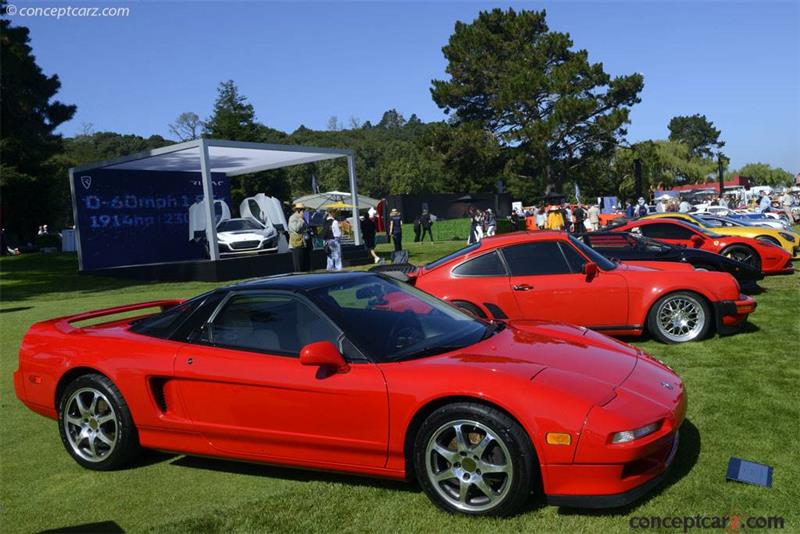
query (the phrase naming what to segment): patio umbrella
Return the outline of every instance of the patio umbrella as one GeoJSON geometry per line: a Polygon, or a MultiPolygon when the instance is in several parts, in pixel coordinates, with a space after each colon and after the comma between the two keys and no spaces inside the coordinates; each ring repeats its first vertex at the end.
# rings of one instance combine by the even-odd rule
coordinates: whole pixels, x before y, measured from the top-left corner
{"type": "MultiPolygon", "coordinates": [[[[353,200],[350,192],[330,191],[329,192],[307,195],[293,200],[293,203],[303,203],[307,208],[314,209],[320,209],[329,204],[336,203],[348,203],[352,204],[353,200]]],[[[358,194],[358,202],[359,208],[377,207],[379,200],[363,195],[358,194]]]]}
{"type": "MultiPolygon", "coordinates": [[[[354,206],[350,204],[339,201],[320,206],[324,209],[342,210],[347,209],[352,209],[354,206]]],[[[366,209],[370,206],[359,206],[360,209],[366,209]]]]}

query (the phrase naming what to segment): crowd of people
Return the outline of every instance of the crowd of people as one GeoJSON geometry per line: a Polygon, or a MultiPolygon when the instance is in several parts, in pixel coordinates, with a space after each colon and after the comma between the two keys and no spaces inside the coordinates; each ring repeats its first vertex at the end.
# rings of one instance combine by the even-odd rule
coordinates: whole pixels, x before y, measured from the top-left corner
{"type": "Polygon", "coordinates": [[[511,217],[512,228],[518,230],[565,230],[575,233],[598,230],[600,226],[600,207],[596,204],[587,205],[580,203],[569,205],[563,202],[536,206],[525,209],[513,209],[511,217]]]}
{"type": "MultiPolygon", "coordinates": [[[[326,270],[331,271],[342,271],[342,237],[350,231],[350,223],[339,215],[336,210],[329,210],[325,212],[322,224],[315,224],[313,211],[308,209],[301,203],[294,203],[293,212],[287,221],[288,227],[288,244],[292,259],[294,272],[308,272],[312,270],[311,256],[316,238],[321,240],[326,257],[326,270]]],[[[375,246],[377,226],[377,211],[372,207],[366,216],[361,216],[359,222],[363,241],[374,262],[379,264],[382,260],[375,251],[375,246]]],[[[396,228],[396,246],[400,246],[401,236],[401,224],[397,223],[396,228]]],[[[398,221],[400,213],[396,213],[398,221]]]]}
{"type": "Polygon", "coordinates": [[[489,237],[496,234],[497,226],[497,221],[495,213],[491,209],[481,210],[470,206],[468,212],[470,223],[470,227],[468,239],[468,244],[479,242],[485,236],[489,237]]]}

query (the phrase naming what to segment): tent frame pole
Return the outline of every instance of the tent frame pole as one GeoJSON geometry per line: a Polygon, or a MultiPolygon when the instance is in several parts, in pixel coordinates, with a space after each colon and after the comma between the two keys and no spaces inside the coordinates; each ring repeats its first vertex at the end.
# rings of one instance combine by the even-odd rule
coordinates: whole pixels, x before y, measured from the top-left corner
{"type": "Polygon", "coordinates": [[[220,258],[218,247],[214,210],[213,184],[210,170],[208,144],[207,140],[203,138],[200,141],[199,147],[200,155],[200,164],[201,178],[204,196],[204,206],[206,225],[206,236],[209,247],[209,256],[212,261],[218,261],[220,258]]]}
{"type": "Polygon", "coordinates": [[[358,199],[357,182],[355,170],[354,159],[352,152],[347,155],[347,162],[351,194],[352,206],[354,244],[358,246],[362,244],[362,240],[360,224],[358,199]]]}

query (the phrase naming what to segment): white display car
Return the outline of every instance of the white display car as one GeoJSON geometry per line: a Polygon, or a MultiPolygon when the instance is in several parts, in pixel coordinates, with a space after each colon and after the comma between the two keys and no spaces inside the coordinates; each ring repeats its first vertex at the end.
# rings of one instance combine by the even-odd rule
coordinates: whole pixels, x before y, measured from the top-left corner
{"type": "Polygon", "coordinates": [[[278,233],[274,226],[262,223],[252,218],[235,218],[221,221],[217,225],[217,235],[218,247],[220,254],[248,253],[259,252],[269,252],[276,251],[278,247],[278,233]]]}

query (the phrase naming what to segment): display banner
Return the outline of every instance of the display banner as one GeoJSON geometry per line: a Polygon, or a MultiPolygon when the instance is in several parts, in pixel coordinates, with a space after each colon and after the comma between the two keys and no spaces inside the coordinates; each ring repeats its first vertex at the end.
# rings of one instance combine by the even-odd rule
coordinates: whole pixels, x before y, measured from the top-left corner
{"type": "MultiPolygon", "coordinates": [[[[82,270],[88,270],[131,265],[203,259],[207,257],[203,242],[189,241],[189,207],[204,198],[200,173],[100,169],[75,172],[72,177],[73,200],[75,207],[82,270]]],[[[212,173],[214,198],[230,203],[230,189],[227,176],[222,173],[212,173]]]]}

